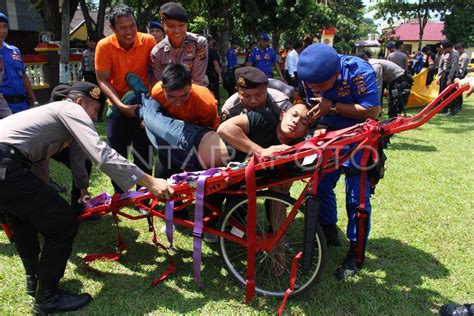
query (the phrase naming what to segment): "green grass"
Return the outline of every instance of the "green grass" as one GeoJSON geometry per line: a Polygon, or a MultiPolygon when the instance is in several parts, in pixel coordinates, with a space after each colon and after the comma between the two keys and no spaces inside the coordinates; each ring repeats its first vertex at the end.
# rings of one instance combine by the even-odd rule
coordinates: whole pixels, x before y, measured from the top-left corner
{"type": "MultiPolygon", "coordinates": [[[[347,249],[347,242],[340,248],[329,247],[328,269],[320,282],[302,298],[288,301],[286,314],[355,315],[434,315],[442,304],[450,302],[462,303],[474,301],[474,238],[472,232],[474,225],[473,205],[474,193],[473,150],[474,128],[474,98],[466,99],[463,111],[454,117],[437,116],[420,128],[396,135],[386,153],[388,157],[386,175],[378,185],[373,201],[372,231],[367,250],[367,257],[364,269],[354,278],[345,282],[337,282],[331,272],[343,258],[347,249]]],[[[99,277],[82,269],[82,257],[88,253],[114,251],[115,234],[112,219],[108,216],[98,222],[83,222],[62,282],[63,287],[74,292],[86,291],[94,295],[94,301],[77,315],[246,314],[274,314],[280,304],[278,300],[257,295],[249,305],[245,305],[245,289],[236,284],[226,272],[215,248],[204,245],[202,272],[204,289],[199,289],[193,281],[192,262],[192,239],[179,233],[175,234],[177,250],[175,260],[179,268],[167,281],[152,288],[149,283],[166,268],[164,256],[153,244],[145,222],[122,219],[120,226],[128,252],[117,262],[103,262],[93,265],[106,273],[99,277]]],[[[24,272],[13,244],[9,243],[4,234],[0,232],[0,315],[22,315],[30,313],[33,301],[24,291],[24,272]]],[[[96,194],[105,190],[111,192],[110,180],[94,168],[91,192],[96,194]]],[[[340,237],[344,234],[346,221],[342,180],[337,187],[338,197],[340,237]]],[[[59,184],[70,186],[69,171],[52,162],[53,177],[59,184]]],[[[159,235],[161,242],[166,243],[166,237],[159,235]]],[[[104,133],[104,123],[98,129],[104,133]]],[[[419,109],[408,111],[414,115],[419,109]]]]}

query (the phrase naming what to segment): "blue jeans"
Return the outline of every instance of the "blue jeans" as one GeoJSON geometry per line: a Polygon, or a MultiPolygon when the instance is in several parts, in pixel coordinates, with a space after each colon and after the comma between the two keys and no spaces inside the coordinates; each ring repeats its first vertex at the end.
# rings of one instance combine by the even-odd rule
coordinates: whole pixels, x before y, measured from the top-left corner
{"type": "MultiPolygon", "coordinates": [[[[355,168],[360,164],[362,153],[362,151],[358,151],[354,157],[344,162],[343,167],[323,176],[319,185],[317,195],[321,201],[320,224],[336,224],[338,219],[337,216],[337,209],[336,196],[334,190],[339,179],[345,168],[355,168]]],[[[348,239],[352,241],[356,241],[356,209],[359,205],[361,188],[360,184],[361,176],[359,175],[345,176],[346,210],[348,218],[347,235],[348,239]]],[[[371,212],[370,195],[370,182],[367,178],[365,192],[366,192],[365,199],[366,210],[368,213],[368,229],[366,235],[368,237],[370,230],[370,216],[371,212]]]]}
{"type": "Polygon", "coordinates": [[[8,107],[9,106],[12,113],[13,114],[29,109],[28,101],[24,100],[23,101],[15,103],[8,103],[8,107]]]}
{"type": "Polygon", "coordinates": [[[172,118],[165,115],[158,102],[153,99],[144,98],[138,115],[143,119],[147,135],[151,143],[159,152],[160,157],[166,157],[172,164],[180,169],[191,171],[202,170],[198,157],[198,148],[202,138],[211,129],[200,126],[177,119],[172,118]]]}

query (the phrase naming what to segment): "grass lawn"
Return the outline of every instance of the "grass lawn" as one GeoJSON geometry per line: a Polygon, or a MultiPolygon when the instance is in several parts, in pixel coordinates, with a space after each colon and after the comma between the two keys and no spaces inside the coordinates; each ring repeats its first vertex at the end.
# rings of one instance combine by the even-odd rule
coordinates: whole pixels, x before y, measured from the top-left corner
{"type": "MultiPolygon", "coordinates": [[[[454,117],[437,116],[420,128],[396,135],[386,153],[388,157],[386,175],[378,185],[373,201],[372,231],[368,245],[365,267],[357,276],[345,282],[337,282],[331,273],[347,252],[347,242],[340,248],[329,247],[328,269],[320,282],[303,297],[287,302],[286,314],[337,315],[434,315],[441,305],[449,302],[464,303],[474,301],[474,238],[472,229],[474,225],[473,207],[474,203],[474,97],[464,101],[464,110],[454,117]]],[[[117,262],[101,262],[94,265],[106,274],[98,276],[84,270],[82,266],[82,258],[85,254],[114,251],[115,233],[111,216],[95,222],[83,222],[62,282],[63,287],[74,292],[87,291],[93,295],[94,301],[76,315],[243,314],[275,314],[281,300],[257,295],[249,305],[245,304],[245,289],[236,284],[225,270],[215,247],[203,246],[203,258],[202,273],[204,289],[199,289],[193,280],[192,263],[192,239],[177,232],[175,238],[177,271],[165,282],[154,287],[150,286],[151,280],[166,268],[164,255],[153,244],[145,222],[122,219],[120,226],[128,252],[117,262]]],[[[23,315],[31,313],[33,301],[25,292],[24,273],[14,245],[9,243],[4,233],[0,231],[0,315],[23,315]]],[[[107,177],[94,168],[91,184],[93,195],[104,191],[113,192],[107,177]]],[[[344,235],[346,220],[344,209],[343,180],[337,188],[340,219],[340,237],[344,235]]],[[[60,184],[70,186],[69,171],[52,162],[53,178],[60,184]]],[[[165,243],[167,238],[161,234],[158,238],[165,243]]],[[[104,134],[104,122],[98,128],[104,134]]],[[[410,115],[416,113],[417,109],[408,111],[410,115]]]]}

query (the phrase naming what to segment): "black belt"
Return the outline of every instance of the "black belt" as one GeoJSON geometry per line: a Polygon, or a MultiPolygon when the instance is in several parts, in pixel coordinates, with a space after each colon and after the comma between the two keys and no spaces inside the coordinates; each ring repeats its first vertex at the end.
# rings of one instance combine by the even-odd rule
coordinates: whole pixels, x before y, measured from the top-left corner
{"type": "Polygon", "coordinates": [[[12,160],[23,165],[24,167],[29,168],[30,168],[32,164],[30,160],[25,157],[18,149],[11,145],[0,143],[0,159],[3,158],[7,158],[12,160]]]}
{"type": "Polygon", "coordinates": [[[11,96],[4,95],[4,99],[8,102],[6,103],[12,103],[10,104],[22,102],[24,99],[25,101],[25,96],[21,95],[17,95],[11,96]]]}

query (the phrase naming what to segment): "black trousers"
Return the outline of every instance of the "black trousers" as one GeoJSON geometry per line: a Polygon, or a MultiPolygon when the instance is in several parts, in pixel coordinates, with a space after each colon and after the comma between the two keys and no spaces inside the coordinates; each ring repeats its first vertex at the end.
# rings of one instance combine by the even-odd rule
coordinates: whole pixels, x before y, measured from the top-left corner
{"type": "MultiPolygon", "coordinates": [[[[140,122],[134,118],[128,118],[122,115],[114,118],[110,118],[107,123],[107,141],[110,147],[116,150],[121,155],[126,158],[128,157],[128,147],[132,145],[132,152],[135,164],[142,170],[151,175],[152,173],[153,163],[151,158],[153,157],[153,148],[149,141],[144,128],[140,127],[140,122]]],[[[116,192],[122,193],[122,191],[113,181],[112,183],[116,192]]]]}
{"type": "Polygon", "coordinates": [[[388,114],[389,118],[395,117],[405,111],[405,107],[409,97],[411,88],[413,82],[411,78],[407,75],[403,75],[398,78],[392,81],[388,86],[389,93],[388,100],[388,114]]]}
{"type": "Polygon", "coordinates": [[[8,152],[2,145],[0,149],[0,208],[9,218],[17,250],[26,269],[30,274],[32,266],[39,280],[57,282],[63,277],[67,261],[71,253],[73,241],[78,231],[78,222],[76,214],[66,201],[52,188],[43,182],[22,162],[11,158],[8,152]],[[38,233],[44,237],[44,243],[42,249],[39,242],[38,233]]]}
{"type": "MultiPolygon", "coordinates": [[[[461,97],[456,97],[451,103],[444,107],[441,113],[445,113],[449,111],[454,113],[457,109],[461,108],[462,101],[461,97]]],[[[448,80],[447,76],[442,75],[440,79],[440,93],[447,88],[448,84],[447,83],[448,80]]],[[[454,91],[446,95],[445,99],[451,95],[454,91]]]]}

